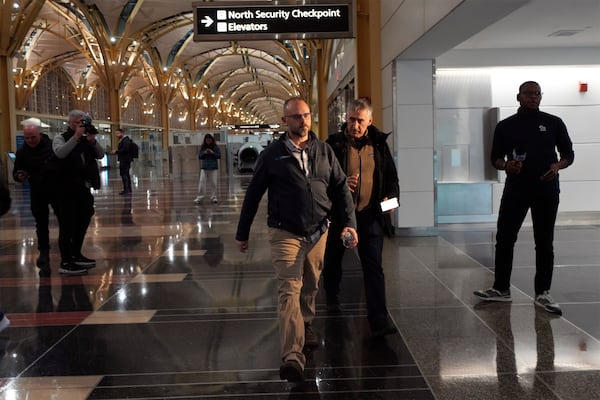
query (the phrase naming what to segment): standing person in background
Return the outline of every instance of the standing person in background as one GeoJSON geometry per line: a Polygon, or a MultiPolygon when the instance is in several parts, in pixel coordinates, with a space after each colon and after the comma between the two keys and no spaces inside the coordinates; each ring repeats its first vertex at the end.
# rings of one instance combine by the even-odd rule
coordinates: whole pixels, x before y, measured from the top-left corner
{"type": "MultiPolygon", "coordinates": [[[[0,161],[0,216],[6,214],[10,208],[11,204],[11,199],[5,176],[3,170],[2,164],[0,161]]],[[[0,331],[2,331],[10,325],[10,321],[2,311],[0,311],[0,331]]]]}
{"type": "Polygon", "coordinates": [[[52,141],[48,136],[40,132],[41,121],[36,118],[30,118],[22,121],[23,128],[24,144],[17,150],[14,164],[13,175],[14,180],[18,182],[28,181],[30,186],[30,208],[36,224],[37,247],[40,253],[35,264],[40,268],[40,275],[49,276],[50,270],[49,251],[50,247],[49,230],[49,205],[57,214],[58,208],[56,190],[47,175],[45,169],[47,161],[53,156],[52,141]]]}
{"type": "Polygon", "coordinates": [[[132,140],[127,136],[126,136],[123,129],[117,128],[115,131],[116,137],[119,139],[118,148],[112,153],[117,155],[117,159],[119,163],[119,171],[123,185],[123,190],[118,195],[130,195],[132,192],[132,186],[130,173],[131,163],[132,163],[131,146],[132,140]]]}
{"type": "Polygon", "coordinates": [[[97,129],[92,125],[90,115],[80,110],[73,110],[68,114],[68,131],[53,138],[53,149],[55,156],[49,162],[56,175],[53,183],[59,195],[59,212],[57,216],[59,221],[59,244],[62,262],[59,269],[59,273],[76,275],[85,273],[96,265],[96,261],[82,255],[82,248],[85,236],[94,211],[94,199],[90,189],[100,189],[100,179],[97,159],[104,158],[104,150],[96,139],[97,129]]]}
{"type": "Polygon", "coordinates": [[[250,228],[264,193],[268,191],[268,230],[272,261],[278,281],[278,311],[281,361],[280,378],[292,382],[302,381],[306,359],[302,348],[318,346],[319,340],[311,326],[316,312],[315,304],[329,224],[328,217],[334,204],[342,218],[340,222],[344,227],[342,233],[352,235],[352,247],[358,242],[352,199],[346,182],[346,178],[330,147],[322,141],[311,131],[311,114],[309,106],[302,98],[292,97],[284,103],[282,120],[288,127],[288,132],[278,140],[272,142],[259,156],[253,176],[245,196],[235,239],[241,252],[247,252],[250,228]]]}
{"type": "MultiPolygon", "coordinates": [[[[361,240],[357,247],[362,268],[367,307],[367,316],[373,336],[380,336],[397,332],[397,328],[389,318],[386,302],[385,280],[382,264],[382,254],[385,234],[390,237],[394,234],[391,218],[391,211],[383,211],[380,204],[384,200],[397,199],[399,195],[399,186],[397,172],[390,150],[386,142],[388,135],[382,132],[372,125],[372,106],[365,99],[357,99],[350,102],[347,108],[346,121],[339,132],[328,137],[327,142],[332,148],[342,168],[348,177],[347,182],[354,199],[358,234],[361,240]]],[[[344,244],[337,238],[344,227],[334,207],[332,218],[331,234],[327,242],[323,275],[328,308],[332,310],[339,310],[339,292],[342,275],[342,261],[345,250],[344,244]]]]}
{"type": "Polygon", "coordinates": [[[220,150],[214,139],[213,135],[209,134],[206,134],[199,151],[198,157],[201,161],[201,170],[198,188],[198,194],[194,202],[200,204],[207,193],[211,193],[211,201],[217,204],[218,172],[219,160],[221,156],[220,150]]]}
{"type": "Polygon", "coordinates": [[[535,300],[534,304],[550,313],[561,315],[562,310],[549,294],[553,274],[554,256],[553,245],[554,231],[559,202],[559,170],[569,167],[574,161],[573,145],[564,122],[558,117],[539,110],[542,94],[540,85],[533,81],[527,81],[520,85],[516,98],[520,105],[517,113],[499,122],[495,129],[490,159],[496,169],[505,170],[507,175],[498,215],[495,256],[495,279],[492,288],[474,291],[474,295],[483,301],[511,302],[510,284],[513,262],[514,246],[520,229],[528,211],[531,212],[535,245],[536,271],[534,281],[535,300]],[[557,156],[557,149],[560,156],[560,161],[557,156]]]}

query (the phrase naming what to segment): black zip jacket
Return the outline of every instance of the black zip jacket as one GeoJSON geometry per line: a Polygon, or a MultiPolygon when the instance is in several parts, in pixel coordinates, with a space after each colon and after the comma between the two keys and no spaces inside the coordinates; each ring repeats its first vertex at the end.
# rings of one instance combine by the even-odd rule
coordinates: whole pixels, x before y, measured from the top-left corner
{"type": "Polygon", "coordinates": [[[284,230],[300,236],[308,236],[315,232],[329,215],[333,204],[339,210],[342,225],[356,228],[356,222],[351,194],[346,183],[346,177],[329,145],[318,139],[314,133],[310,132],[310,141],[307,147],[311,173],[307,177],[296,159],[287,148],[282,138],[271,143],[260,155],[257,161],[253,177],[246,192],[235,239],[242,242],[248,240],[250,228],[257,211],[261,199],[268,188],[268,226],[284,230]]]}
{"type": "MultiPolygon", "coordinates": [[[[99,189],[101,183],[97,159],[102,158],[103,154],[102,150],[97,142],[94,146],[84,137],[80,139],[64,158],[59,157],[55,148],[55,142],[57,139],[56,136],[53,140],[54,155],[48,160],[47,170],[55,176],[64,188],[69,188],[70,186],[79,187],[83,186],[89,188],[99,189]]],[[[66,145],[75,133],[70,127],[66,132],[61,135],[66,145]]]]}
{"type": "Polygon", "coordinates": [[[17,171],[27,171],[29,184],[34,188],[46,186],[49,186],[48,177],[45,170],[47,162],[54,154],[52,147],[52,140],[45,134],[41,134],[41,139],[39,143],[36,147],[31,147],[25,143],[16,152],[13,174],[13,178],[18,182],[17,171]]]}
{"type": "MultiPolygon", "coordinates": [[[[394,230],[391,219],[391,213],[381,213],[379,203],[385,198],[399,197],[400,191],[397,170],[392,156],[389,147],[386,142],[388,135],[371,124],[368,128],[367,134],[368,140],[373,146],[374,150],[375,169],[371,197],[371,202],[367,208],[377,210],[374,214],[379,216],[381,225],[388,236],[394,236],[394,230]]],[[[342,168],[347,172],[348,168],[348,156],[350,141],[346,133],[347,124],[345,123],[341,126],[341,131],[332,135],[327,139],[327,143],[331,146],[342,168]]],[[[337,224],[339,217],[336,210],[334,209],[333,221],[337,224]]]]}
{"type": "Polygon", "coordinates": [[[131,146],[132,140],[128,136],[124,136],[118,143],[117,152],[117,161],[124,163],[132,163],[131,150],[131,146]]]}

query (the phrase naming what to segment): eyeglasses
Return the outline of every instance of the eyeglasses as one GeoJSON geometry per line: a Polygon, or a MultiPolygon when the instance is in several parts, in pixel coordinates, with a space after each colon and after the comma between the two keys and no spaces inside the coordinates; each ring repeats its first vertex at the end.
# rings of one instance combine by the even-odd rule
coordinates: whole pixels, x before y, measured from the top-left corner
{"type": "Polygon", "coordinates": [[[540,91],[524,91],[520,94],[527,96],[533,96],[538,97],[543,95],[544,94],[540,91]]]}
{"type": "Polygon", "coordinates": [[[311,113],[304,113],[302,114],[297,114],[285,115],[284,117],[288,118],[292,118],[296,120],[301,120],[302,118],[307,119],[308,119],[311,117],[311,113]]]}

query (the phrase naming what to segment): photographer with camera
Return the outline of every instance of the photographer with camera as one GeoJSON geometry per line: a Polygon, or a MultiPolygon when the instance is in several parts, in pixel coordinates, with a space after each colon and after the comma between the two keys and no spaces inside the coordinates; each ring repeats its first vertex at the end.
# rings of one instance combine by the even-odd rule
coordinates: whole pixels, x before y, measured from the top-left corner
{"type": "Polygon", "coordinates": [[[68,114],[68,131],[53,138],[53,150],[55,155],[50,162],[54,164],[53,169],[55,173],[55,184],[58,194],[59,247],[62,261],[59,269],[59,273],[75,275],[86,273],[88,269],[95,266],[95,260],[83,256],[81,252],[86,232],[94,212],[94,199],[90,189],[100,189],[100,178],[97,160],[104,158],[104,151],[101,145],[96,141],[97,129],[92,125],[90,115],[80,110],[73,110],[68,114]]]}

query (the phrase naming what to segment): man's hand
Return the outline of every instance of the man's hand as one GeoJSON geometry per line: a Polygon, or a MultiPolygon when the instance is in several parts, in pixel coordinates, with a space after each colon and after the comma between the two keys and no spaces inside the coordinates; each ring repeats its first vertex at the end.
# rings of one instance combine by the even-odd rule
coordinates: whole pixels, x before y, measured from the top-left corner
{"type": "Polygon", "coordinates": [[[236,243],[238,247],[240,252],[245,253],[248,249],[248,241],[240,241],[236,240],[236,243]]]}
{"type": "Polygon", "coordinates": [[[359,179],[359,173],[356,174],[347,176],[347,183],[350,191],[353,193],[358,185],[359,179]]]}
{"type": "Polygon", "coordinates": [[[551,164],[549,169],[541,176],[540,175],[540,180],[544,182],[548,182],[553,180],[558,174],[560,167],[559,163],[555,163],[551,164]]]}
{"type": "Polygon", "coordinates": [[[28,175],[26,171],[22,170],[18,170],[16,173],[16,180],[20,182],[24,182],[28,177],[28,175]]]}
{"type": "Polygon", "coordinates": [[[347,246],[345,247],[349,248],[353,248],[357,246],[358,242],[358,235],[356,231],[356,230],[351,227],[345,227],[342,231],[340,238],[342,240],[344,240],[344,236],[346,233],[350,233],[353,237],[353,241],[347,246]]]}
{"type": "Polygon", "coordinates": [[[506,162],[505,167],[506,172],[508,173],[517,175],[520,174],[523,163],[521,161],[510,160],[506,162]]]}
{"type": "Polygon", "coordinates": [[[80,138],[84,135],[86,131],[86,127],[84,125],[80,125],[80,126],[76,128],[73,136],[76,140],[80,140],[80,138]]]}

